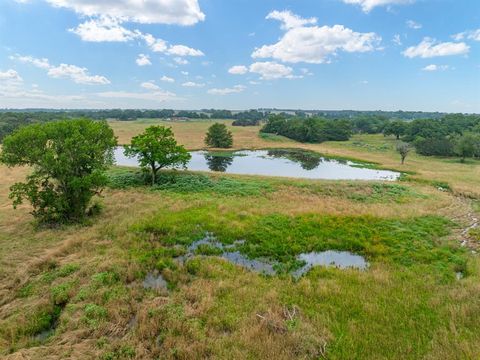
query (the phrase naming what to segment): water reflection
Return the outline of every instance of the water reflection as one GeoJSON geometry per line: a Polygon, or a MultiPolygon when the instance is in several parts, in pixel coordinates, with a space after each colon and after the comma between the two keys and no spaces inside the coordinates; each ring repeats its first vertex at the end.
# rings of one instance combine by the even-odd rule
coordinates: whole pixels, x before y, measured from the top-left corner
{"type": "Polygon", "coordinates": [[[268,150],[268,156],[275,158],[281,158],[289,160],[299,164],[305,170],[312,170],[318,167],[323,160],[320,154],[315,153],[301,150],[293,150],[277,149],[275,150],[268,150]]]}
{"type": "Polygon", "coordinates": [[[206,153],[204,156],[209,170],[216,172],[225,172],[230,165],[232,165],[234,157],[232,154],[232,156],[218,155],[214,155],[210,153],[206,153]]]}
{"type": "MultiPolygon", "coordinates": [[[[281,150],[248,150],[225,153],[220,153],[200,151],[190,151],[191,158],[187,165],[187,170],[194,171],[213,171],[234,174],[275,176],[310,179],[353,180],[382,180],[395,181],[401,173],[391,171],[366,168],[364,164],[356,163],[351,161],[326,157],[317,153],[299,149],[281,150]]],[[[115,152],[115,160],[117,165],[124,166],[138,166],[138,158],[129,158],[124,155],[122,147],[118,147],[115,152]]]]}

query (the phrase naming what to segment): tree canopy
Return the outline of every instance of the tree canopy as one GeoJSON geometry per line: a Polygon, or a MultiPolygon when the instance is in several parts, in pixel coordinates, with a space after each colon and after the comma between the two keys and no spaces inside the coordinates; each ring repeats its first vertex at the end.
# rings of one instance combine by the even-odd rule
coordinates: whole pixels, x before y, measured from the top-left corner
{"type": "Polygon", "coordinates": [[[105,122],[100,122],[84,119],[77,119],[30,125],[20,128],[3,140],[3,150],[0,156],[0,161],[10,167],[19,166],[30,166],[33,170],[24,183],[17,183],[12,186],[10,197],[14,200],[14,206],[21,204],[25,198],[32,204],[34,216],[44,223],[71,222],[81,221],[87,214],[92,196],[99,194],[107,182],[105,170],[113,164],[113,150],[117,143],[112,130],[105,122]]]}
{"type": "Polygon", "coordinates": [[[130,145],[125,147],[125,155],[131,157],[137,157],[141,168],[146,169],[150,172],[151,176],[152,185],[156,183],[157,174],[160,169],[167,167],[185,167],[191,157],[187,150],[182,146],[177,144],[173,131],[169,128],[162,126],[150,126],[142,133],[132,138],[130,145]]]}
{"type": "Polygon", "coordinates": [[[216,148],[231,148],[233,144],[233,137],[231,132],[227,128],[225,124],[220,123],[216,123],[209,127],[205,139],[205,143],[209,146],[216,148]]]}

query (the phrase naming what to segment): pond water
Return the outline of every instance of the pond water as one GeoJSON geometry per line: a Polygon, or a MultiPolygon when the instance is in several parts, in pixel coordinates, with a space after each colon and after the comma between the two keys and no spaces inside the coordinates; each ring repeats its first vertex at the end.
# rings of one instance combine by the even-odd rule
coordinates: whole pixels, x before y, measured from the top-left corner
{"type": "MultiPolygon", "coordinates": [[[[240,266],[252,271],[267,275],[273,275],[277,274],[276,267],[277,263],[264,258],[256,259],[251,259],[242,254],[237,247],[244,245],[245,241],[239,239],[230,245],[225,245],[218,241],[212,233],[207,233],[205,237],[195,242],[188,247],[186,254],[177,259],[182,263],[193,256],[201,254],[214,254],[232,263],[240,266]]],[[[315,266],[319,266],[334,267],[342,269],[353,268],[351,269],[366,270],[368,267],[368,262],[361,256],[345,251],[337,251],[327,250],[329,251],[304,253],[297,256],[297,260],[302,262],[304,265],[290,274],[294,277],[298,279],[315,266]]]]}
{"type": "MultiPolygon", "coordinates": [[[[247,150],[231,152],[218,152],[196,151],[190,152],[191,158],[187,165],[187,170],[194,171],[208,171],[250,175],[275,176],[310,179],[353,180],[382,180],[393,181],[398,179],[400,173],[392,171],[366,168],[366,164],[356,163],[351,161],[329,158],[313,152],[296,149],[277,149],[275,150],[247,150]]],[[[137,158],[129,158],[124,155],[122,146],[115,149],[115,161],[118,166],[138,166],[137,158]]]]}
{"type": "Polygon", "coordinates": [[[368,265],[364,257],[345,251],[338,251],[326,250],[328,251],[318,252],[303,253],[298,256],[297,259],[304,262],[304,266],[292,273],[293,277],[299,278],[310,270],[313,266],[330,266],[342,269],[352,268],[362,270],[367,269],[368,265]]]}
{"type": "Polygon", "coordinates": [[[155,272],[149,272],[146,276],[143,282],[143,287],[146,289],[155,289],[153,290],[167,289],[167,283],[164,279],[162,275],[157,271],[153,271],[155,272]]]}

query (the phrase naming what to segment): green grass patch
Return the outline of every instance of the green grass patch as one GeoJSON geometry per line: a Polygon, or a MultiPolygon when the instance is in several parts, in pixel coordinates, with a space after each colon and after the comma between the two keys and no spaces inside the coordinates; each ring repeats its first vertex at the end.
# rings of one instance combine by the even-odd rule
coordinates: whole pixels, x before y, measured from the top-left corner
{"type": "MultiPolygon", "coordinates": [[[[206,207],[171,213],[162,213],[135,226],[134,231],[148,234],[147,238],[156,240],[152,247],[171,247],[175,245],[187,246],[196,240],[201,239],[207,231],[216,234],[218,240],[226,244],[232,244],[235,240],[244,239],[245,243],[238,247],[240,251],[251,258],[268,258],[285,265],[286,270],[299,266],[296,256],[305,252],[332,250],[349,251],[366,256],[369,261],[379,261],[403,266],[424,265],[429,266],[431,270],[450,279],[453,275],[453,269],[466,268],[465,251],[456,244],[441,239],[448,234],[453,224],[444,218],[436,216],[426,216],[407,219],[387,219],[368,216],[329,216],[314,214],[308,214],[293,217],[279,214],[272,214],[265,216],[241,216],[232,212],[224,213],[213,207],[206,207]]],[[[204,249],[208,255],[211,249],[204,249]]],[[[156,254],[161,258],[165,254],[156,254]]],[[[154,256],[151,261],[159,259],[154,256]]]]}
{"type": "Polygon", "coordinates": [[[165,171],[159,173],[156,185],[152,187],[148,186],[150,179],[143,173],[139,170],[116,168],[109,171],[109,183],[110,187],[120,189],[144,186],[149,189],[154,190],[168,191],[176,193],[186,194],[193,193],[206,193],[229,196],[258,196],[274,190],[270,182],[266,180],[239,179],[232,177],[215,177],[204,174],[178,172],[174,171],[165,171]]]}

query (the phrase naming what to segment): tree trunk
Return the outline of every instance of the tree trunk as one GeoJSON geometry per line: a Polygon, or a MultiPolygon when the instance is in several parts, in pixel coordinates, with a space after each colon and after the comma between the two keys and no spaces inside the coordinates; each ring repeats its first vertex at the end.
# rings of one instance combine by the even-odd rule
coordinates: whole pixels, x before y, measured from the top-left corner
{"type": "Polygon", "coordinates": [[[151,174],[152,186],[154,186],[156,182],[156,176],[157,170],[155,166],[155,164],[151,164],[151,170],[152,170],[151,174]]]}

